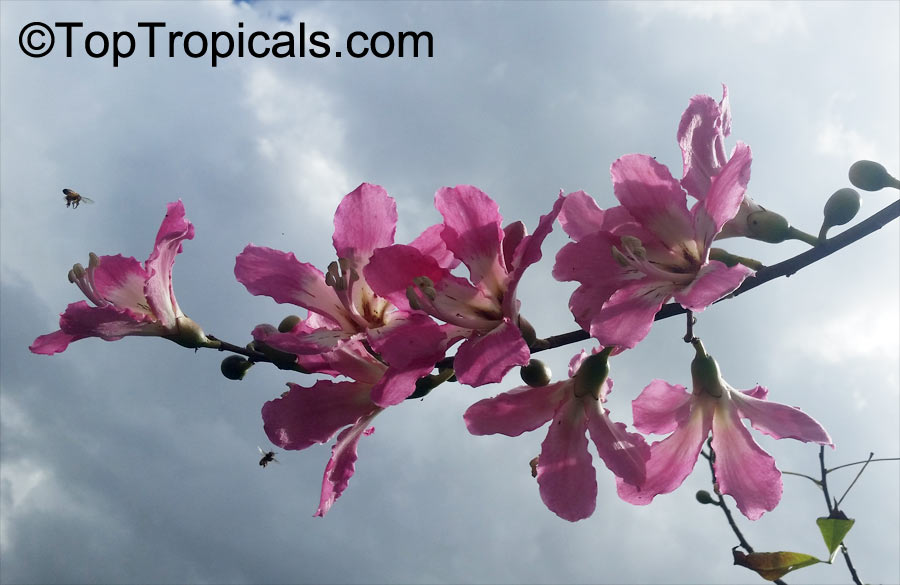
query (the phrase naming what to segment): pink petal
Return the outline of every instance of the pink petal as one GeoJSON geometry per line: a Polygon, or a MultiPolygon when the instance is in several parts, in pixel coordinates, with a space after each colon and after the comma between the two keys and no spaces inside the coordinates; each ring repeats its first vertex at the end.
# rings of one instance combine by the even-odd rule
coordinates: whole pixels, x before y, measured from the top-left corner
{"type": "Polygon", "coordinates": [[[34,354],[48,355],[63,352],[69,344],[83,338],[83,336],[77,336],[66,333],[58,329],[57,331],[37,337],[29,348],[34,354]]]}
{"type": "Polygon", "coordinates": [[[576,242],[580,240],[587,235],[604,229],[603,212],[594,199],[583,191],[579,190],[568,195],[559,214],[559,221],[565,232],[576,242]]]}
{"type": "Polygon", "coordinates": [[[463,417],[468,431],[474,435],[501,434],[512,437],[537,429],[551,419],[563,395],[567,392],[572,393],[572,383],[567,380],[540,387],[521,386],[492,398],[482,399],[469,407],[463,417]]]}
{"type": "Polygon", "coordinates": [[[586,434],[586,416],[582,403],[573,397],[561,403],[550,425],[547,436],[543,442],[537,466],[537,479],[540,489],[541,498],[547,507],[563,519],[573,522],[589,517],[596,507],[597,490],[596,473],[591,461],[586,434]]]}
{"type": "Polygon", "coordinates": [[[620,237],[606,231],[602,231],[586,235],[579,241],[566,244],[557,253],[552,274],[557,281],[577,281],[594,286],[605,287],[610,286],[617,288],[621,282],[623,270],[613,257],[612,248],[620,245],[620,237]]]}
{"type": "Polygon", "coordinates": [[[706,249],[725,224],[737,214],[745,195],[750,176],[750,170],[752,159],[750,148],[739,141],[730,160],[713,179],[707,196],[695,206],[692,212],[694,216],[695,232],[697,240],[705,243],[706,249]]]}
{"type": "Polygon", "coordinates": [[[590,325],[590,334],[605,346],[617,345],[632,348],[648,334],[654,321],[655,315],[668,297],[670,287],[669,283],[660,283],[649,278],[645,278],[632,284],[622,287],[614,293],[595,316],[590,325]]]}
{"type": "Polygon", "coordinates": [[[266,402],[261,409],[266,434],[272,443],[284,449],[301,450],[315,444],[327,442],[337,431],[380,409],[369,399],[370,385],[357,382],[334,382],[319,379],[311,388],[288,383],[290,389],[279,398],[266,402]]]}
{"type": "MultiPolygon", "coordinates": [[[[683,157],[683,175],[682,184],[689,194],[700,200],[705,198],[709,188],[711,178],[715,176],[726,161],[722,147],[724,136],[728,134],[723,127],[723,110],[712,97],[705,95],[697,95],[692,98],[681,119],[677,134],[683,157]]],[[[723,105],[727,110],[727,90],[724,90],[723,105]]]]}
{"type": "Polygon", "coordinates": [[[502,244],[504,263],[507,272],[512,272],[514,268],[514,261],[516,249],[527,234],[527,230],[525,224],[519,220],[506,225],[503,230],[504,234],[502,244]]]}
{"type": "Polygon", "coordinates": [[[613,286],[602,287],[595,287],[587,285],[582,285],[574,291],[569,300],[569,308],[579,326],[586,331],[590,331],[592,326],[591,324],[596,320],[603,305],[617,289],[613,286]]]}
{"type": "Polygon", "coordinates": [[[744,392],[732,391],[730,395],[742,417],[749,419],[753,428],[777,439],[790,438],[806,442],[812,442],[823,445],[833,445],[832,441],[826,430],[815,420],[798,408],[761,399],[753,396],[760,394],[757,388],[744,392]]]}
{"type": "Polygon", "coordinates": [[[680,249],[685,241],[694,239],[694,230],[693,221],[687,207],[685,193],[678,182],[671,175],[668,169],[648,155],[625,155],[612,163],[611,172],[615,195],[632,216],[670,249],[680,249]]]}
{"type": "Polygon", "coordinates": [[[414,392],[417,379],[433,370],[436,362],[443,358],[445,347],[445,335],[438,324],[422,313],[413,313],[399,317],[389,325],[369,332],[369,339],[373,347],[389,365],[388,371],[372,390],[372,400],[380,406],[385,407],[400,403],[414,392]]]}
{"type": "Polygon", "coordinates": [[[472,386],[501,381],[503,377],[512,367],[526,365],[530,358],[530,352],[518,328],[506,318],[502,323],[487,334],[469,338],[460,347],[455,355],[454,366],[458,380],[462,383],[472,386]]]}
{"type": "Polygon", "coordinates": [[[135,258],[120,255],[99,257],[99,264],[91,270],[91,279],[95,291],[99,297],[122,308],[128,308],[136,312],[150,314],[151,309],[148,300],[144,294],[145,284],[149,277],[148,273],[135,258]]]}
{"type": "Polygon", "coordinates": [[[356,269],[361,269],[366,263],[375,249],[393,244],[397,220],[396,204],[381,186],[363,183],[344,197],[335,213],[333,243],[339,258],[351,259],[356,269]]]}
{"type": "Polygon", "coordinates": [[[518,284],[527,268],[542,258],[541,247],[547,236],[552,232],[553,226],[565,200],[565,196],[560,192],[550,212],[542,216],[533,234],[524,237],[516,248],[512,264],[515,268],[509,277],[506,292],[503,298],[503,311],[505,316],[515,318],[518,313],[516,294],[518,284]]]}
{"type": "Polygon", "coordinates": [[[412,286],[415,278],[426,277],[436,283],[451,276],[448,269],[441,266],[437,260],[416,247],[409,245],[394,245],[375,250],[367,265],[363,270],[365,279],[376,294],[391,301],[395,306],[405,309],[410,307],[406,294],[407,288],[412,286]]]}
{"type": "Polygon", "coordinates": [[[685,424],[690,415],[691,405],[691,393],[683,386],[670,384],[664,380],[656,379],[651,382],[632,403],[634,424],[635,428],[644,433],[665,434],[672,432],[679,426],[685,424]]]}
{"type": "Polygon", "coordinates": [[[175,298],[172,285],[172,272],[176,255],[181,252],[182,242],[186,239],[194,239],[194,227],[186,218],[183,204],[180,200],[167,205],[167,213],[159,229],[153,250],[145,265],[148,276],[143,292],[153,312],[165,328],[170,329],[175,328],[175,319],[182,315],[175,298]]]}
{"type": "Polygon", "coordinates": [[[333,288],[326,285],[323,273],[310,264],[298,262],[294,254],[248,244],[236,258],[235,273],[237,280],[243,284],[251,294],[269,296],[279,303],[290,303],[303,307],[334,319],[344,330],[351,331],[355,329],[333,288]]]}
{"type": "Polygon", "coordinates": [[[590,436],[596,447],[599,455],[610,471],[627,483],[639,487],[644,483],[646,476],[646,462],[650,456],[650,449],[641,435],[627,431],[626,425],[620,422],[613,423],[608,417],[609,411],[601,407],[599,402],[587,396],[584,400],[588,414],[588,428],[590,436]]]}
{"type": "Polygon", "coordinates": [[[712,423],[713,409],[703,407],[702,403],[695,403],[691,416],[667,438],[650,446],[650,457],[646,463],[646,479],[640,488],[617,479],[617,488],[619,496],[627,502],[638,505],[648,505],[656,495],[672,492],[680,486],[693,469],[705,440],[709,434],[712,423]]]}
{"type": "Polygon", "coordinates": [[[774,459],[754,442],[749,432],[740,420],[738,411],[733,406],[729,400],[719,400],[713,421],[713,436],[712,447],[715,453],[715,474],[720,492],[732,496],[741,512],[749,519],[756,520],[765,512],[774,509],[780,501],[783,489],[780,471],[776,467],[774,459]]]}
{"type": "Polygon", "coordinates": [[[70,304],[60,318],[60,327],[63,332],[76,338],[99,337],[107,341],[114,341],[130,335],[160,336],[172,333],[150,317],[144,314],[136,313],[126,308],[120,308],[110,305],[95,308],[84,301],[79,302],[70,304]]]}
{"type": "Polygon", "coordinates": [[[483,192],[475,187],[466,185],[461,185],[454,188],[442,188],[435,195],[435,205],[444,218],[445,228],[442,235],[448,247],[469,269],[472,282],[477,285],[483,283],[486,288],[496,294],[501,294],[506,275],[501,256],[501,245],[503,234],[501,227],[501,218],[497,204],[483,192]]]}
{"type": "Polygon", "coordinates": [[[698,312],[702,311],[716,301],[736,290],[747,277],[756,274],[754,270],[741,264],[730,267],[719,261],[710,261],[700,269],[692,283],[686,287],[676,292],[673,296],[683,307],[698,312]]]}
{"type": "Polygon", "coordinates": [[[325,468],[319,506],[314,516],[324,516],[346,488],[355,471],[355,463],[357,459],[357,446],[361,437],[371,435],[374,431],[373,427],[367,428],[372,419],[382,410],[378,409],[358,421],[354,426],[344,430],[339,436],[337,441],[332,450],[332,456],[325,468]]]}
{"type": "Polygon", "coordinates": [[[412,242],[409,245],[419,250],[423,255],[433,257],[441,268],[454,269],[460,262],[447,247],[441,235],[444,228],[444,224],[436,224],[429,227],[412,242]]]}

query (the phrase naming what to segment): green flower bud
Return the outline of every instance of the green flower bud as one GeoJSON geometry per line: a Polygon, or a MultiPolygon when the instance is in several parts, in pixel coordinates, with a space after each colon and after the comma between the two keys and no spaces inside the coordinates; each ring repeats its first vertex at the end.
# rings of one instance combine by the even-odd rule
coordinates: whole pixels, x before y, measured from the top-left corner
{"type": "Polygon", "coordinates": [[[289,315],[282,320],[278,327],[278,331],[281,333],[287,333],[291,332],[298,323],[302,321],[300,317],[296,315],[289,315]]]}
{"type": "Polygon", "coordinates": [[[861,202],[861,198],[858,192],[850,188],[842,188],[837,191],[829,198],[824,207],[824,220],[819,235],[820,240],[824,238],[828,230],[833,226],[846,224],[856,216],[860,208],[861,202]]]}
{"type": "Polygon", "coordinates": [[[695,499],[701,504],[716,504],[718,503],[714,500],[709,492],[705,490],[700,490],[696,492],[695,499]]]}
{"type": "Polygon", "coordinates": [[[527,365],[520,368],[520,375],[522,379],[528,386],[535,387],[540,387],[545,386],[550,383],[552,374],[550,368],[542,361],[535,359],[531,359],[527,365]]]}
{"type": "Polygon", "coordinates": [[[246,372],[253,364],[253,363],[239,355],[230,355],[221,362],[220,368],[223,375],[230,380],[242,380],[246,372]]]}
{"type": "Polygon", "coordinates": [[[851,184],[860,189],[868,191],[877,191],[886,187],[891,187],[900,189],[900,181],[889,174],[883,165],[873,161],[861,160],[856,162],[850,167],[848,175],[851,184]]]}

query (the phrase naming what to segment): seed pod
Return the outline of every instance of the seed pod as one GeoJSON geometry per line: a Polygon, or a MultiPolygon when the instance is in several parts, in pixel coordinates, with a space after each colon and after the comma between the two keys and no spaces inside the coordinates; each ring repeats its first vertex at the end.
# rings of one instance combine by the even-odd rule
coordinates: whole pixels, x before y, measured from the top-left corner
{"type": "Polygon", "coordinates": [[[850,168],[848,174],[851,184],[860,189],[868,191],[877,191],[883,188],[888,187],[900,188],[900,181],[890,175],[884,166],[876,162],[867,160],[861,160],[854,163],[850,168]]]}
{"type": "Polygon", "coordinates": [[[695,499],[701,504],[716,504],[711,495],[708,491],[704,490],[700,490],[696,492],[695,499]]]}
{"type": "Polygon", "coordinates": [[[298,323],[303,320],[299,316],[295,315],[289,315],[282,320],[278,327],[278,331],[281,333],[287,333],[291,332],[298,323]]]}
{"type": "Polygon", "coordinates": [[[550,368],[542,361],[535,359],[531,359],[527,365],[520,368],[520,375],[522,379],[528,386],[535,387],[540,387],[545,386],[550,383],[552,375],[550,368]]]}
{"type": "Polygon", "coordinates": [[[828,200],[824,208],[824,225],[829,227],[846,224],[856,216],[860,208],[861,202],[861,198],[858,192],[850,188],[844,188],[835,192],[828,200]]]}
{"type": "Polygon", "coordinates": [[[254,364],[239,355],[230,355],[221,362],[220,368],[223,375],[230,380],[241,380],[244,376],[246,371],[254,364]]]}

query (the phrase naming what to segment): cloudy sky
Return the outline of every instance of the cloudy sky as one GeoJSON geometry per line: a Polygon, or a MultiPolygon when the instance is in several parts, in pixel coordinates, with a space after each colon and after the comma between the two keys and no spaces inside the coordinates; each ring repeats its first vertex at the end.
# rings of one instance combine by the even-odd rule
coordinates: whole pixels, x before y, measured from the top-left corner
{"type": "MultiPolygon", "coordinates": [[[[626,152],[651,154],[681,175],[676,125],[691,96],[730,88],[734,134],[753,148],[752,195],[808,232],[817,232],[827,195],[847,184],[847,167],[861,157],[880,161],[896,176],[900,170],[900,5],[894,3],[388,3],[103,3],[0,2],[0,191],[1,195],[0,396],[0,581],[14,582],[219,583],[317,582],[528,583],[743,583],[760,581],[729,560],[736,541],[718,509],[695,503],[694,491],[710,487],[708,469],[701,464],[678,491],[638,508],[618,500],[612,475],[598,461],[599,502],[593,517],[572,525],[545,509],[527,465],[544,439],[542,430],[519,438],[469,436],[460,418],[468,404],[519,384],[515,371],[502,384],[476,389],[448,383],[423,401],[409,401],[378,416],[375,434],[362,441],[356,476],[326,518],[313,518],[329,446],[278,454],[281,464],[260,469],[256,445],[267,446],[259,408],[302,377],[259,365],[240,383],[219,375],[220,353],[187,350],[162,339],[82,340],[55,357],[31,355],[26,347],[39,335],[56,329],[59,312],[82,296],[65,274],[91,252],[147,258],[167,202],[181,198],[197,231],[175,263],[175,289],[182,308],[209,333],[242,345],[254,326],[299,310],[250,295],[233,277],[234,258],[248,242],[287,250],[323,268],[333,259],[331,217],[340,197],[364,181],[380,184],[398,201],[398,241],[408,241],[439,218],[431,199],[440,186],[474,183],[496,199],[505,218],[534,226],[559,191],[586,190],[604,206],[614,205],[608,166],[626,152]],[[165,45],[168,31],[299,32],[301,21],[309,32],[326,31],[335,47],[352,31],[429,31],[434,38],[433,58],[226,58],[213,69],[210,56],[190,58],[177,40],[173,58],[165,45]],[[64,29],[46,58],[26,57],[18,43],[20,31],[31,22],[74,22],[72,58],[65,57],[64,29]],[[133,56],[120,60],[85,55],[84,39],[91,31],[130,31],[138,41],[133,56]],[[96,200],[73,211],[62,204],[61,188],[69,186],[96,200]],[[164,22],[153,59],[146,46],[147,22],[164,22]]],[[[787,279],[781,279],[704,312],[696,329],[734,387],[768,386],[773,400],[801,407],[828,428],[837,448],[827,453],[828,466],[900,454],[899,228],[896,221],[869,238],[787,279]]],[[[897,462],[871,464],[841,506],[858,522],[846,540],[861,576],[869,582],[900,582],[900,508],[897,462]]],[[[631,423],[630,402],[654,377],[688,385],[691,349],[682,342],[683,321],[660,321],[644,343],[613,361],[612,416],[631,423]]],[[[737,519],[754,548],[826,554],[814,521],[826,512],[820,491],[808,480],[785,475],[782,505],[756,522],[737,519]]],[[[550,279],[553,255],[567,240],[557,227],[519,291],[524,313],[544,336],[576,329],[565,302],[575,286],[550,279]]],[[[817,473],[817,447],[755,435],[787,471],[817,473]]],[[[773,264],[807,247],[728,241],[729,249],[773,264]]],[[[849,576],[841,560],[790,574],[789,583],[845,583],[849,576]]],[[[863,218],[898,198],[896,190],[863,194],[863,218]]],[[[543,354],[558,376],[584,343],[543,354]]],[[[855,467],[830,475],[831,494],[841,495],[855,475],[855,467]]]]}

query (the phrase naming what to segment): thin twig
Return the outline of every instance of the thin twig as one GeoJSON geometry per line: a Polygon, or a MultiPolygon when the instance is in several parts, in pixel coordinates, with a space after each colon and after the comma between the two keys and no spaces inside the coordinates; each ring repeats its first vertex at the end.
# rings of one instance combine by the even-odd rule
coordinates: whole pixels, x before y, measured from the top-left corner
{"type": "Polygon", "coordinates": [[[900,461],[900,457],[895,457],[893,458],[876,458],[859,461],[845,464],[831,468],[826,470],[826,473],[830,473],[837,470],[855,465],[866,464],[870,462],[891,461],[900,461]]]}
{"type": "Polygon", "coordinates": [[[868,459],[859,471],[854,479],[845,491],[839,500],[835,503],[835,508],[839,508],[843,500],[849,492],[850,490],[859,478],[871,460],[874,455],[871,451],[868,459]]]}
{"type": "MultiPolygon", "coordinates": [[[[715,453],[712,448],[711,443],[711,438],[707,442],[709,449],[709,454],[703,451],[700,452],[708,461],[714,489],[718,499],[713,503],[721,508],[733,532],[738,539],[741,546],[750,554],[754,552],[753,548],[746,540],[738,526],[730,510],[725,501],[724,495],[720,494],[716,488],[716,481],[714,464],[715,458],[715,453]]],[[[772,581],[779,585],[787,585],[787,583],[780,579],[772,581]]]]}
{"type": "MultiPolygon", "coordinates": [[[[840,503],[836,501],[834,506],[832,506],[827,484],[827,470],[825,466],[824,453],[824,446],[820,446],[819,458],[820,462],[821,479],[821,483],[826,502],[829,512],[829,516],[833,515],[838,510],[837,505],[840,503]]],[[[848,549],[842,540],[840,545],[842,554],[853,581],[857,585],[863,585],[851,560],[848,549]]]]}

